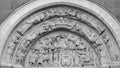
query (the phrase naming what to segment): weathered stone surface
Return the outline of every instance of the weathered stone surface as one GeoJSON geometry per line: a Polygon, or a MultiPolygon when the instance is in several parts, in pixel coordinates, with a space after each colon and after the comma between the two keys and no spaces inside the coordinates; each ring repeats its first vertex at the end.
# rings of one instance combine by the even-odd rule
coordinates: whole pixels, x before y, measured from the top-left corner
{"type": "MultiPolygon", "coordinates": [[[[88,63],[90,66],[107,66],[109,65],[111,60],[114,61],[118,60],[120,58],[119,53],[120,53],[118,49],[117,49],[117,45],[113,37],[107,27],[106,27],[96,18],[89,14],[80,10],[68,7],[59,7],[55,8],[51,8],[47,10],[44,10],[35,14],[31,16],[27,19],[23,21],[23,23],[19,26],[17,28],[13,33],[10,38],[13,37],[13,41],[9,40],[7,46],[8,44],[8,49],[6,53],[7,56],[6,56],[5,60],[8,60],[9,62],[13,62],[13,64],[18,64],[29,67],[29,66],[31,67],[42,66],[43,67],[47,65],[45,64],[49,62],[43,62],[44,59],[39,57],[44,57],[44,52],[47,55],[45,56],[49,56],[49,60],[50,66],[48,63],[47,66],[49,66],[54,67],[54,62],[52,55],[54,54],[50,53],[54,51],[52,51],[48,52],[44,51],[44,47],[46,48],[47,46],[47,51],[49,51],[50,47],[46,45],[48,44],[47,42],[49,41],[45,41],[45,38],[43,43],[47,43],[43,45],[39,44],[37,47],[41,46],[41,45],[43,46],[39,49],[43,48],[41,52],[41,49],[40,52],[41,56],[38,57],[39,54],[37,54],[33,52],[32,53],[29,58],[29,50],[31,54],[31,52],[34,47],[36,42],[45,35],[46,35],[52,32],[63,31],[64,31],[63,33],[59,33],[64,35],[64,33],[64,32],[68,31],[75,33],[79,36],[83,38],[89,43],[88,47],[90,46],[93,52],[94,54],[95,52],[97,58],[94,58],[94,62],[92,61],[84,61],[81,59],[82,62],[78,61],[80,62],[77,61],[79,58],[75,61],[77,64],[74,64],[73,62],[74,57],[72,57],[69,59],[65,61],[62,61],[66,59],[62,58],[59,58],[61,61],[56,60],[55,66],[72,67],[81,65],[82,67],[87,66],[88,63]],[[36,62],[37,59],[40,58],[40,62],[36,62]],[[114,47],[117,51],[115,54],[114,50],[114,47]],[[50,61],[50,56],[52,57],[50,61]],[[13,34],[15,33],[16,35],[13,34]],[[98,25],[99,23],[99,27],[98,25]],[[43,53],[41,53],[42,51],[43,53]],[[31,56],[31,60],[30,58],[31,56]],[[52,63],[53,65],[51,65],[52,63]],[[58,11],[59,10],[61,11],[58,11]],[[12,44],[9,44],[10,43],[12,44]],[[98,61],[95,61],[96,60],[98,61]]],[[[55,47],[54,45],[56,44],[53,44],[56,38],[50,36],[53,41],[49,42],[52,48],[53,47],[56,51],[56,46],[58,47],[58,52],[60,52],[62,53],[61,54],[59,53],[54,53],[60,57],[62,57],[62,55],[60,55],[65,53],[61,51],[61,50],[65,51],[66,54],[66,47],[68,51],[67,50],[68,55],[70,52],[70,55],[66,57],[72,56],[76,56],[74,52],[76,52],[76,49],[72,51],[71,52],[71,47],[72,45],[73,48],[76,44],[65,44],[69,42],[66,42],[64,42],[65,40],[62,42],[61,43],[58,39],[58,44],[57,42],[55,47]],[[67,45],[71,45],[71,46],[66,46],[67,45]],[[60,49],[59,51],[59,47],[60,49]],[[59,45],[61,46],[58,46],[59,45]]],[[[88,59],[90,59],[90,57],[85,58],[88,59]]],[[[57,37],[55,32],[55,34],[56,35],[52,34],[57,37]]],[[[92,53],[88,53],[91,55],[92,55],[92,53]]],[[[58,33],[58,37],[60,40],[58,33]]],[[[81,45],[79,44],[77,44],[77,45],[81,45]]],[[[70,35],[65,35],[68,36],[70,35]]],[[[84,49],[79,49],[82,50],[84,49]]],[[[68,32],[67,34],[69,34],[68,32]]],[[[48,39],[47,37],[46,39],[48,39]]],[[[71,43],[72,41],[71,42],[68,43],[71,43]]],[[[85,44],[84,46],[86,46],[85,44]]],[[[86,48],[85,49],[86,51],[86,48]]]]}
{"type": "MultiPolygon", "coordinates": [[[[33,67],[99,67],[97,68],[104,67],[108,67],[111,65],[115,66],[119,64],[120,62],[120,56],[119,43],[114,35],[110,29],[109,25],[107,25],[105,21],[100,17],[95,16],[93,13],[88,13],[90,12],[82,9],[83,8],[78,8],[74,6],[71,6],[58,4],[57,6],[55,5],[51,7],[45,7],[44,9],[37,11],[21,21],[14,28],[7,39],[5,44],[6,48],[2,57],[2,61],[5,63],[9,63],[15,67],[26,67],[24,68],[33,67]]],[[[100,14],[102,15],[102,11],[100,14]]],[[[111,23],[109,23],[110,25],[111,27],[111,23]]]]}

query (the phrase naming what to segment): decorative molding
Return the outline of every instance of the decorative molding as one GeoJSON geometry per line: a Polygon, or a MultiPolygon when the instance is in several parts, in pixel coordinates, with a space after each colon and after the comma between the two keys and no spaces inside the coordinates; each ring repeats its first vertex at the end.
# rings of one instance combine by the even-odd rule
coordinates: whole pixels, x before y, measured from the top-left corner
{"type": "Polygon", "coordinates": [[[95,67],[102,68],[100,67],[118,66],[120,63],[120,48],[119,50],[120,42],[120,37],[119,39],[120,32],[117,32],[120,28],[117,20],[115,19],[108,13],[106,11],[95,4],[91,2],[83,0],[74,0],[76,1],[68,0],[52,0],[44,1],[36,0],[24,5],[23,6],[19,8],[4,21],[0,28],[0,33],[1,31],[0,37],[1,51],[1,65],[6,66],[6,65],[10,66],[23,68],[24,67],[26,68],[31,67],[29,68],[36,67],[95,67]]]}

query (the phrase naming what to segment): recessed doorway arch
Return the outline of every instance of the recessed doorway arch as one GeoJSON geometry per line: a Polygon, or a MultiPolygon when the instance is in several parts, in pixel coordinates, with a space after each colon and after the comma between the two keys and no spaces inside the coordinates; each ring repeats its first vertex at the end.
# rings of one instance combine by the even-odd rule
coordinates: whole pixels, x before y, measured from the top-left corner
{"type": "Polygon", "coordinates": [[[36,1],[31,1],[23,5],[14,11],[3,23],[0,27],[0,62],[1,66],[12,66],[17,68],[19,67],[23,68],[34,67],[94,67],[96,68],[114,66],[119,66],[120,62],[120,37],[119,39],[120,33],[120,26],[118,21],[107,11],[103,8],[94,3],[90,2],[86,0],[43,0],[45,1],[38,0],[34,0],[36,1]]]}

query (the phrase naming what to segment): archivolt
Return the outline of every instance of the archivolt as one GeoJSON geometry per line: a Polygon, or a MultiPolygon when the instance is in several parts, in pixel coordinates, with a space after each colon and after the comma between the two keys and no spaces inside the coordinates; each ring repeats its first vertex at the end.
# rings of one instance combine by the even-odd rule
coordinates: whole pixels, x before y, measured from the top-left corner
{"type": "MultiPolygon", "coordinates": [[[[37,0],[37,1],[30,3],[23,7],[13,14],[13,20],[16,17],[17,13],[27,6],[31,6],[33,7],[27,7],[28,9],[29,14],[25,13],[27,15],[23,16],[21,11],[21,13],[16,20],[16,21],[11,20],[11,18],[6,19],[5,23],[1,26],[1,32],[2,32],[0,40],[4,42],[0,42],[0,43],[3,47],[5,49],[1,51],[1,65],[5,65],[5,63],[6,63],[11,66],[15,66],[26,67],[26,68],[31,67],[99,67],[110,66],[120,64],[119,37],[118,38],[119,32],[114,28],[116,28],[120,29],[119,25],[116,20],[113,19],[112,16],[108,15],[108,19],[101,16],[106,13],[102,9],[101,12],[103,12],[101,15],[96,12],[100,10],[101,9],[95,10],[97,9],[92,10],[91,8],[92,12],[87,10],[92,7],[94,8],[99,6],[87,1],[78,0],[74,0],[77,1],[75,2],[64,0],[66,1],[60,0],[53,1],[55,0],[53,0],[49,3],[42,1],[37,0]],[[43,5],[39,5],[39,7],[39,9],[35,10],[30,10],[30,8],[34,8],[38,7],[38,6],[32,6],[33,3],[34,4],[39,4],[36,2],[43,3],[43,5]],[[112,26],[110,25],[114,22],[115,25],[118,24],[116,27],[110,27],[112,26]],[[10,27],[4,27],[8,25],[10,19],[10,27]],[[107,21],[111,18],[112,18],[111,23],[107,21]],[[92,6],[87,6],[83,5],[84,3],[92,6]],[[3,32],[4,30],[9,32],[3,32]],[[77,4],[78,6],[77,6],[73,4],[77,4]],[[81,2],[78,4],[77,2],[81,2]],[[4,35],[8,35],[7,37],[4,35]],[[46,6],[42,6],[45,5],[46,3],[46,6]],[[56,2],[58,3],[53,3],[56,2]],[[7,29],[2,29],[5,28],[7,29]]],[[[24,9],[23,12],[24,14],[24,9]]]]}

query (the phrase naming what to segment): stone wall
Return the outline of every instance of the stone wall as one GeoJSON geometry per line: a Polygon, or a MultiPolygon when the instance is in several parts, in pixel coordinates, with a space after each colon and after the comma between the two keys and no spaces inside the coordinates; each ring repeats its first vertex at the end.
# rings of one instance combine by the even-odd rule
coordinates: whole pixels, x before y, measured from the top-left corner
{"type": "Polygon", "coordinates": [[[28,1],[29,0],[0,0],[0,25],[2,22],[11,12],[22,4],[28,1]]]}

